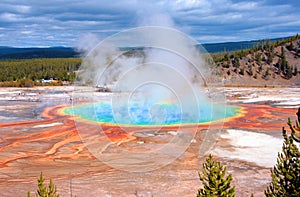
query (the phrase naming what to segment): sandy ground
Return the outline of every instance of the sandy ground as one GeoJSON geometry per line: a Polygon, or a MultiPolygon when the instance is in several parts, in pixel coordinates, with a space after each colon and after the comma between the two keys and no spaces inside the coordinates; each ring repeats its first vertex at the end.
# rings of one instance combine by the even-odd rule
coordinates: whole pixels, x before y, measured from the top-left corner
{"type": "MultiPolygon", "coordinates": [[[[32,89],[10,88],[0,88],[0,196],[25,196],[29,189],[33,196],[36,189],[36,180],[42,170],[47,182],[52,178],[62,196],[135,196],[195,196],[201,184],[198,178],[198,173],[207,154],[211,153],[227,167],[227,171],[233,174],[234,179],[233,183],[236,187],[236,196],[250,196],[252,192],[256,196],[263,196],[263,192],[270,180],[270,168],[275,164],[277,153],[282,147],[281,127],[286,125],[287,116],[294,120],[297,108],[300,104],[300,88],[227,88],[219,90],[225,93],[228,104],[242,106],[245,110],[244,115],[227,121],[223,124],[217,123],[190,128],[165,128],[157,129],[127,128],[125,133],[119,127],[103,126],[103,132],[99,134],[98,126],[87,122],[74,122],[72,117],[61,114],[60,109],[71,104],[72,93],[73,87],[41,87],[32,89]],[[189,146],[180,153],[187,141],[189,146]]],[[[99,96],[106,97],[110,95],[99,93],[99,96]]]]}

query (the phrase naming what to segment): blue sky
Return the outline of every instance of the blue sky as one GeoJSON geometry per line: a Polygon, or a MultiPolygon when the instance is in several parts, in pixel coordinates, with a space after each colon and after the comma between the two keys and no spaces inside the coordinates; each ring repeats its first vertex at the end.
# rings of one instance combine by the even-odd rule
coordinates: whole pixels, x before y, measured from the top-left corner
{"type": "Polygon", "coordinates": [[[139,26],[150,25],[163,25],[174,27],[190,35],[200,43],[224,42],[231,41],[252,40],[264,38],[273,38],[294,35],[300,32],[300,0],[289,0],[285,1],[277,0],[165,0],[66,0],[1,0],[0,5],[0,46],[11,46],[24,47],[31,46],[75,46],[78,41],[85,35],[90,34],[96,34],[101,40],[120,31],[139,26]]]}

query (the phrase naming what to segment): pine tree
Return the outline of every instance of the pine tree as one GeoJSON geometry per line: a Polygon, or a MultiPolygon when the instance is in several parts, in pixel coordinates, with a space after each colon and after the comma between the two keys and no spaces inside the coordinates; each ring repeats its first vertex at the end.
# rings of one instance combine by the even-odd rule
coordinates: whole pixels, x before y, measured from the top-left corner
{"type": "MultiPolygon", "coordinates": [[[[50,182],[47,189],[46,185],[45,187],[43,175],[41,171],[40,178],[38,180],[38,188],[36,193],[36,197],[59,197],[59,193],[58,195],[57,193],[56,187],[50,178],[50,182]]],[[[27,196],[29,195],[30,197],[30,193],[28,192],[27,196]]]]}
{"type": "Polygon", "coordinates": [[[288,62],[286,58],[285,51],[284,47],[282,45],[281,50],[281,59],[279,61],[280,69],[283,73],[285,75],[287,74],[287,70],[289,66],[288,62]]]}
{"type": "Polygon", "coordinates": [[[51,197],[59,197],[59,195],[57,193],[56,187],[53,183],[51,179],[50,178],[50,182],[48,188],[48,196],[51,197]]]}
{"type": "Polygon", "coordinates": [[[291,131],[291,135],[294,140],[299,143],[300,143],[300,108],[299,106],[298,111],[296,114],[297,116],[296,125],[293,125],[291,120],[290,119],[289,117],[288,122],[287,124],[289,125],[291,131]]]}
{"type": "Polygon", "coordinates": [[[215,162],[213,157],[214,156],[210,155],[206,158],[206,163],[203,164],[203,166],[202,173],[197,173],[199,174],[199,178],[202,183],[204,187],[205,188],[200,188],[198,191],[197,197],[211,197],[215,196],[222,197],[233,197],[235,192],[235,187],[231,187],[232,176],[231,174],[226,177],[226,167],[222,166],[220,162],[215,162]]]}
{"type": "Polygon", "coordinates": [[[261,62],[257,65],[259,65],[259,70],[258,68],[259,73],[261,73],[263,69],[263,64],[261,62]]]}
{"type": "Polygon", "coordinates": [[[247,71],[250,76],[254,75],[253,74],[252,65],[248,65],[248,71],[247,71]]]}
{"type": "Polygon", "coordinates": [[[291,66],[287,65],[286,70],[286,78],[288,79],[292,78],[293,75],[293,71],[291,66]]]}
{"type": "Polygon", "coordinates": [[[298,72],[298,70],[297,66],[294,66],[294,70],[293,75],[296,76],[297,76],[298,72]]]}
{"type": "Polygon", "coordinates": [[[241,68],[239,73],[240,75],[244,75],[244,68],[241,68]]]}
{"type": "MultiPolygon", "coordinates": [[[[282,153],[278,153],[277,164],[271,169],[271,173],[272,181],[268,187],[265,191],[266,197],[280,197],[285,196],[292,197],[296,197],[300,196],[300,153],[298,147],[294,143],[293,135],[288,136],[287,131],[283,128],[282,133],[283,131],[284,142],[282,148],[282,153]]],[[[289,118],[288,124],[290,128],[294,128],[289,118]]],[[[297,113],[299,119],[300,114],[297,113]]]]}
{"type": "Polygon", "coordinates": [[[38,188],[36,194],[37,197],[47,197],[47,189],[44,183],[44,180],[42,172],[40,174],[40,178],[37,180],[38,184],[38,188]]]}

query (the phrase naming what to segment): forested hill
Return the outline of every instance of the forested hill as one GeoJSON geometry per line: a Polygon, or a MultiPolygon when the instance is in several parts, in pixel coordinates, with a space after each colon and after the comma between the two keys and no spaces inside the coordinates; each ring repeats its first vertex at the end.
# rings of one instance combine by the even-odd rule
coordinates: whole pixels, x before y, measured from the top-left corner
{"type": "MultiPolygon", "coordinates": [[[[201,45],[208,51],[206,52],[212,53],[223,52],[225,51],[230,52],[240,50],[253,48],[254,47],[262,41],[263,40],[254,40],[250,41],[245,41],[233,42],[215,43],[210,43],[201,45]]],[[[271,42],[274,42],[284,40],[290,38],[288,37],[283,37],[285,38],[281,38],[267,39],[271,42]]]]}
{"type": "Polygon", "coordinates": [[[240,50],[229,52],[225,51],[211,54],[216,65],[216,75],[221,77],[225,84],[231,85],[252,86],[273,85],[271,86],[284,85],[300,85],[300,76],[299,72],[300,68],[300,35],[295,35],[297,36],[290,37],[283,40],[279,40],[275,42],[271,42],[270,40],[262,40],[253,47],[249,49],[240,50]]]}
{"type": "Polygon", "coordinates": [[[39,48],[24,48],[4,47],[0,47],[0,59],[25,59],[46,58],[65,58],[78,57],[81,55],[74,48],[68,47],[59,47],[39,48]]]}
{"type": "MultiPolygon", "coordinates": [[[[46,58],[63,58],[78,57],[81,55],[78,51],[71,47],[54,47],[42,48],[38,47],[28,48],[20,48],[0,46],[0,59],[23,59],[46,58]]],[[[222,52],[227,51],[232,51],[251,48],[261,41],[259,40],[255,40],[253,41],[228,42],[220,43],[216,43],[202,44],[203,47],[210,53],[222,52]]],[[[286,39],[284,38],[277,38],[275,39],[271,39],[270,41],[274,42],[276,41],[286,39]]],[[[126,50],[126,48],[123,49],[126,50]]]]}
{"type": "Polygon", "coordinates": [[[81,58],[39,58],[41,59],[11,60],[0,60],[0,86],[20,87],[30,87],[36,85],[61,85],[65,82],[71,82],[75,80],[76,74],[81,64],[81,58]],[[44,80],[48,80],[45,84],[44,80]]]}

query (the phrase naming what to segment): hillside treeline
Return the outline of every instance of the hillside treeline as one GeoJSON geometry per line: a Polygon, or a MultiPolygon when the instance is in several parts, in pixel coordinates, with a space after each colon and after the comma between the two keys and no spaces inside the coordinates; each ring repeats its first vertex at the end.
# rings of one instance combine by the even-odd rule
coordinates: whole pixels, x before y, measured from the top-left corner
{"type": "MultiPolygon", "coordinates": [[[[262,40],[256,44],[253,48],[240,50],[231,52],[226,51],[212,54],[211,55],[218,69],[216,74],[220,75],[225,79],[229,81],[233,80],[237,76],[246,76],[255,80],[260,78],[266,80],[279,78],[290,79],[299,73],[300,43],[300,36],[297,35],[292,37],[274,42],[267,40],[262,40]]],[[[62,82],[70,82],[74,81],[76,76],[75,72],[79,69],[82,60],[79,58],[41,58],[37,59],[13,60],[0,60],[0,86],[9,86],[20,87],[38,85],[62,85],[62,82]],[[53,82],[43,84],[42,79],[46,80],[53,79],[53,82]]],[[[144,54],[139,50],[126,52],[126,55],[130,56],[144,54]]]]}
{"type": "Polygon", "coordinates": [[[4,60],[0,61],[0,86],[13,86],[20,87],[25,86],[42,85],[42,79],[47,80],[53,80],[53,83],[50,85],[60,85],[62,81],[66,81],[70,82],[74,81],[76,76],[74,71],[78,70],[81,64],[81,59],[77,58],[53,58],[49,59],[39,59],[17,60],[4,60]]]}
{"type": "Polygon", "coordinates": [[[270,40],[262,40],[256,44],[253,48],[229,52],[223,51],[225,52],[211,54],[214,61],[216,65],[220,70],[220,74],[224,76],[224,78],[230,79],[232,75],[233,76],[239,75],[240,76],[246,75],[250,76],[255,79],[259,77],[266,80],[273,78],[281,77],[285,79],[290,79],[295,76],[299,73],[298,66],[299,66],[297,62],[300,57],[300,37],[298,34],[283,40],[279,40],[275,42],[271,42],[270,40]]]}

